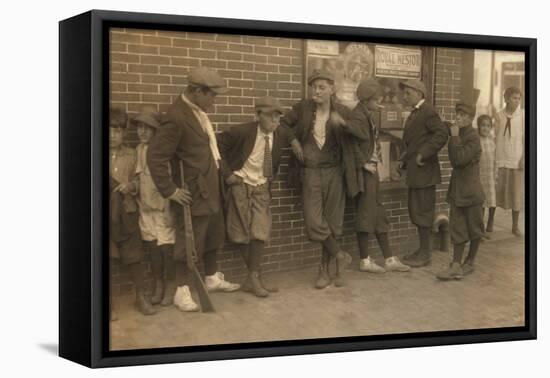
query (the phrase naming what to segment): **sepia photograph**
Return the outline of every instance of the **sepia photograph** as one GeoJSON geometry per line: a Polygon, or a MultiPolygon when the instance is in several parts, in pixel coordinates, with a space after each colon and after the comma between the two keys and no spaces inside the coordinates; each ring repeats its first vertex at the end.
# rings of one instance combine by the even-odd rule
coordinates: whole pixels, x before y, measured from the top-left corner
{"type": "Polygon", "coordinates": [[[108,297],[110,351],[406,334],[522,327],[526,326],[525,159],[526,57],[524,52],[405,44],[389,44],[361,39],[322,40],[267,36],[110,27],[108,34],[109,77],[109,199],[108,297]]]}

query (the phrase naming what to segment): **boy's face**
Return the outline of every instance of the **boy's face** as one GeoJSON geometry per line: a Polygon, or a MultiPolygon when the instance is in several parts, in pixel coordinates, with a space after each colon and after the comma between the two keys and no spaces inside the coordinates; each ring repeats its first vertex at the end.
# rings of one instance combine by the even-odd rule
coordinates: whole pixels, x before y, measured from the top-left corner
{"type": "Polygon", "coordinates": [[[142,122],[138,122],[137,125],[137,134],[139,139],[141,143],[145,144],[149,144],[148,143],[154,134],[155,133],[155,129],[142,122]]]}
{"type": "Polygon", "coordinates": [[[456,118],[457,120],[456,122],[459,127],[465,127],[471,125],[472,121],[472,116],[462,111],[458,111],[456,114],[456,118]]]}
{"type": "Polygon", "coordinates": [[[409,87],[405,87],[403,90],[403,100],[406,106],[416,106],[423,98],[422,93],[414,89],[409,87]]]}
{"type": "Polygon", "coordinates": [[[121,146],[122,143],[124,138],[125,132],[126,131],[122,128],[111,125],[109,129],[109,145],[111,149],[115,149],[121,146]]]}
{"type": "Polygon", "coordinates": [[[375,95],[367,100],[366,105],[367,109],[370,111],[375,111],[379,110],[381,101],[382,101],[383,97],[382,95],[375,95]]]}
{"type": "Polygon", "coordinates": [[[274,110],[276,111],[272,111],[266,112],[262,111],[258,112],[257,116],[260,128],[264,134],[268,134],[274,131],[279,126],[281,115],[278,111],[274,110]]]}
{"type": "Polygon", "coordinates": [[[213,106],[217,93],[211,90],[206,88],[201,88],[203,89],[198,89],[193,93],[192,97],[192,101],[201,109],[206,112],[213,106]]]}
{"type": "Polygon", "coordinates": [[[325,104],[330,102],[331,97],[334,92],[333,84],[331,84],[328,80],[322,79],[317,79],[312,82],[310,88],[311,86],[312,100],[317,104],[325,104]]]}
{"type": "Polygon", "coordinates": [[[482,136],[486,137],[490,135],[491,128],[491,124],[489,120],[488,119],[484,119],[481,123],[479,127],[479,134],[482,136]]]}
{"type": "Polygon", "coordinates": [[[511,110],[514,111],[517,109],[521,102],[521,95],[518,93],[514,93],[508,97],[506,103],[507,103],[507,107],[511,110]]]}

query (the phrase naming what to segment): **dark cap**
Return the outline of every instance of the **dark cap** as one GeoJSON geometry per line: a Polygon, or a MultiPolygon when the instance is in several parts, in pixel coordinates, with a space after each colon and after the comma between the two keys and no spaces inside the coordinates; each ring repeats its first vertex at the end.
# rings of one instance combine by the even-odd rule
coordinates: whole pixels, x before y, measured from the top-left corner
{"type": "Polygon", "coordinates": [[[127,126],[127,121],[128,119],[126,111],[120,107],[111,107],[110,110],[110,115],[109,126],[111,127],[122,128],[126,128],[127,126]]]}
{"type": "Polygon", "coordinates": [[[460,111],[464,113],[468,114],[473,118],[475,117],[476,113],[476,109],[475,105],[473,105],[465,101],[459,101],[455,106],[455,112],[459,112],[460,111]]]}
{"type": "Polygon", "coordinates": [[[422,93],[425,98],[426,96],[427,91],[423,82],[419,80],[413,79],[405,81],[399,83],[399,88],[403,90],[407,87],[411,88],[422,93]]]}
{"type": "Polygon", "coordinates": [[[315,80],[322,79],[326,80],[332,83],[334,83],[334,77],[331,73],[326,70],[322,69],[315,69],[309,77],[308,80],[308,85],[311,85],[315,80]]]}
{"type": "Polygon", "coordinates": [[[153,106],[146,106],[142,108],[140,113],[133,118],[131,122],[134,124],[138,122],[141,122],[147,125],[156,129],[160,128],[160,115],[153,106]]]}
{"type": "Polygon", "coordinates": [[[204,67],[198,67],[190,70],[188,77],[188,83],[193,86],[204,87],[208,88],[217,94],[221,94],[227,92],[226,81],[216,72],[204,67]]]}
{"type": "Polygon", "coordinates": [[[374,79],[370,78],[369,79],[365,79],[360,82],[358,86],[356,91],[357,97],[359,101],[366,101],[373,97],[373,96],[381,94],[382,88],[378,81],[374,79]]]}
{"type": "Polygon", "coordinates": [[[258,111],[269,112],[273,111],[277,111],[282,114],[284,113],[284,109],[280,103],[278,99],[270,96],[265,96],[267,97],[261,97],[256,99],[255,104],[255,110],[258,111]]]}

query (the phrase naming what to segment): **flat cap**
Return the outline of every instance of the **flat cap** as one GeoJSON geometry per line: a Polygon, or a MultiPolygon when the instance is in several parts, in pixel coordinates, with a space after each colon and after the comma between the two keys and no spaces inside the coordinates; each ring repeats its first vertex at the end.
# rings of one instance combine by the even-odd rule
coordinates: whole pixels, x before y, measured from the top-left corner
{"type": "Polygon", "coordinates": [[[127,126],[127,119],[128,119],[126,111],[120,107],[111,107],[109,116],[110,116],[109,122],[109,126],[111,127],[126,128],[127,126]]]}
{"type": "Polygon", "coordinates": [[[141,122],[147,125],[156,129],[160,128],[160,115],[153,106],[146,106],[142,108],[141,112],[132,119],[132,123],[134,124],[138,122],[141,122]]]}
{"type": "Polygon", "coordinates": [[[464,101],[459,101],[455,106],[455,111],[458,112],[460,111],[464,113],[468,114],[473,118],[475,117],[476,113],[476,106],[468,102],[464,101]]]}
{"type": "Polygon", "coordinates": [[[308,80],[308,85],[311,85],[315,80],[322,79],[326,80],[332,83],[334,83],[334,76],[329,71],[322,69],[315,69],[309,77],[308,80]]]}
{"type": "Polygon", "coordinates": [[[416,90],[420,92],[426,97],[427,91],[425,86],[423,82],[419,80],[413,79],[405,81],[399,83],[399,88],[403,90],[406,87],[408,87],[416,90]]]}
{"type": "Polygon", "coordinates": [[[193,69],[189,71],[188,80],[188,84],[201,87],[206,87],[218,94],[221,94],[227,92],[226,82],[218,73],[209,69],[205,67],[199,67],[193,69]]]}
{"type": "Polygon", "coordinates": [[[267,97],[261,97],[256,99],[255,103],[255,107],[256,111],[262,110],[260,111],[266,112],[277,111],[282,114],[284,113],[284,109],[280,103],[278,99],[270,96],[265,96],[267,97]]]}
{"type": "Polygon", "coordinates": [[[371,98],[376,95],[381,94],[382,88],[378,81],[376,79],[368,78],[370,79],[365,79],[360,82],[357,88],[356,93],[357,97],[359,101],[365,101],[371,98]]]}

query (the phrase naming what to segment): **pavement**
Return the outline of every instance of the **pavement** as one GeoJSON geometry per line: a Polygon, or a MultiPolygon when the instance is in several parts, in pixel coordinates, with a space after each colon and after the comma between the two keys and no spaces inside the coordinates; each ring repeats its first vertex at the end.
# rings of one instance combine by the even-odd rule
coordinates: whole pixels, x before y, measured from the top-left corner
{"type": "MultiPolygon", "coordinates": [[[[525,319],[524,297],[525,249],[524,238],[515,237],[511,232],[511,212],[498,209],[491,240],[482,243],[478,254],[474,273],[458,281],[444,282],[436,279],[435,274],[449,265],[452,253],[434,251],[431,265],[403,273],[393,272],[378,274],[359,272],[357,255],[346,273],[346,286],[339,288],[332,286],[322,290],[315,289],[316,268],[273,273],[265,276],[268,281],[279,286],[280,291],[264,299],[242,292],[210,294],[218,312],[212,313],[183,313],[173,306],[165,307],[157,306],[157,315],[143,316],[133,308],[133,296],[124,296],[116,299],[118,320],[110,322],[111,350],[234,343],[402,333],[523,326],[525,319]]],[[[378,253],[373,251],[373,256],[381,265],[384,258],[378,253]]]]}

